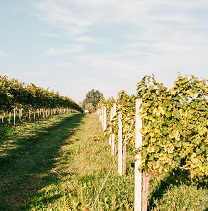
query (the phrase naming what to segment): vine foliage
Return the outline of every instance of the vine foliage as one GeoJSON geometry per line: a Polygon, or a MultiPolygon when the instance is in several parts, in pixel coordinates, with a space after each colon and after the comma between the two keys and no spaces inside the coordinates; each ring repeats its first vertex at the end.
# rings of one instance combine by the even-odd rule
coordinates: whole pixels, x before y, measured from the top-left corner
{"type": "Polygon", "coordinates": [[[53,91],[49,91],[48,89],[44,89],[40,87],[38,87],[34,84],[26,84],[16,79],[9,79],[7,78],[9,77],[0,75],[0,110],[6,111],[10,111],[14,108],[26,108],[24,109],[33,108],[31,109],[46,108],[50,109],[57,108],[69,108],[82,112],[82,108],[78,105],[71,99],[67,97],[62,96],[58,93],[56,93],[53,91]]]}
{"type": "Polygon", "coordinates": [[[208,91],[207,80],[201,80],[193,76],[189,77],[184,77],[178,74],[178,77],[171,89],[166,88],[163,84],[157,82],[153,76],[145,76],[137,85],[137,97],[143,99],[141,115],[143,126],[141,132],[143,135],[143,142],[140,150],[142,163],[141,170],[155,172],[169,171],[178,167],[185,169],[190,169],[192,172],[192,176],[197,175],[208,175],[208,104],[208,91]]]}

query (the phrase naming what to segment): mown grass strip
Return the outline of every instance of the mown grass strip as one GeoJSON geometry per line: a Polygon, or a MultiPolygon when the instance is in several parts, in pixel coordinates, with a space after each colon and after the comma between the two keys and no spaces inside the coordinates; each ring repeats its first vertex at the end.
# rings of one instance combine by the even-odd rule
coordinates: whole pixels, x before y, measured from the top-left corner
{"type": "Polygon", "coordinates": [[[88,210],[132,210],[133,194],[133,180],[132,176],[127,176],[123,178],[117,175],[116,164],[113,169],[113,170],[98,197],[98,199],[94,205],[94,203],[101,187],[115,158],[110,155],[110,149],[108,143],[102,135],[103,133],[96,114],[91,114],[85,116],[75,133],[66,140],[66,143],[72,143],[63,145],[60,150],[60,156],[56,158],[56,164],[51,171],[57,176],[58,180],[38,190],[35,197],[28,202],[28,210],[88,210]]]}
{"type": "Polygon", "coordinates": [[[60,116],[56,116],[48,120],[27,124],[23,126],[19,126],[14,128],[8,128],[5,135],[1,137],[0,152],[0,199],[0,210],[23,210],[26,201],[34,195],[38,189],[45,186],[46,183],[52,183],[57,180],[57,176],[50,172],[55,164],[55,158],[59,155],[59,151],[66,139],[74,133],[83,116],[82,114],[65,114],[60,116]]]}
{"type": "MultiPolygon", "coordinates": [[[[123,177],[118,176],[117,171],[117,163],[113,167],[105,184],[103,183],[115,159],[110,154],[110,148],[101,128],[98,118],[96,114],[84,115],[80,114],[76,115],[66,114],[41,122],[27,125],[9,130],[5,136],[1,139],[1,146],[0,163],[1,167],[0,172],[0,210],[20,210],[47,211],[51,210],[64,211],[77,211],[81,210],[100,211],[113,211],[118,210],[125,211],[129,211],[133,210],[134,193],[134,170],[133,166],[134,156],[128,156],[127,167],[127,174],[123,177]],[[102,186],[102,191],[99,193],[102,186]]],[[[171,173],[152,177],[149,198],[149,211],[156,211],[179,210],[194,211],[199,210],[201,204],[208,190],[205,183],[191,181],[188,175],[183,172],[177,171],[171,173]]],[[[208,205],[205,205],[204,210],[208,210],[208,205]]]]}

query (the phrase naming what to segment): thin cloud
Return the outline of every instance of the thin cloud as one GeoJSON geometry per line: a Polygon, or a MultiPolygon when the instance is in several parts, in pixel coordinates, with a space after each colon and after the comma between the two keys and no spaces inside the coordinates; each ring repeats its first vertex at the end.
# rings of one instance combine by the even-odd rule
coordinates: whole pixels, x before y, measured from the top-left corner
{"type": "Polygon", "coordinates": [[[0,50],[0,58],[5,58],[10,56],[12,55],[6,52],[7,51],[0,50]]]}
{"type": "Polygon", "coordinates": [[[105,57],[93,55],[88,55],[86,56],[82,55],[84,56],[80,56],[80,61],[83,62],[92,67],[96,70],[94,71],[99,71],[101,74],[104,70],[105,71],[105,75],[112,76],[118,79],[120,78],[124,79],[128,76],[126,75],[132,75],[133,78],[135,74],[138,71],[140,66],[139,63],[130,61],[125,61],[121,59],[115,59],[112,54],[112,56],[105,57]]]}
{"type": "Polygon", "coordinates": [[[73,6],[69,5],[65,6],[67,1],[44,1],[35,5],[38,10],[37,14],[38,18],[48,24],[64,30],[67,31],[68,34],[72,36],[81,34],[85,32],[87,27],[91,25],[91,21],[82,17],[75,12],[77,11],[73,9],[73,6]]]}
{"type": "Polygon", "coordinates": [[[66,68],[71,67],[72,67],[72,64],[69,62],[64,61],[62,62],[54,62],[46,63],[43,65],[41,67],[42,70],[52,70],[50,69],[55,68],[55,71],[57,71],[57,68],[55,67],[62,68],[68,67],[66,68]]]}
{"type": "Polygon", "coordinates": [[[66,46],[62,47],[52,47],[46,50],[46,54],[49,56],[60,56],[69,54],[73,54],[75,53],[75,54],[83,51],[85,47],[82,45],[76,45],[78,46],[70,47],[66,46]]]}
{"type": "Polygon", "coordinates": [[[197,33],[193,27],[203,20],[197,17],[192,15],[193,10],[200,12],[200,10],[208,6],[205,0],[195,1],[192,0],[188,2],[184,1],[178,4],[174,1],[158,0],[148,0],[144,1],[133,0],[120,2],[119,0],[74,0],[70,1],[64,0],[58,0],[50,1],[46,0],[35,5],[38,10],[37,16],[46,23],[64,30],[66,35],[72,38],[73,40],[83,42],[92,42],[92,38],[89,38],[86,34],[87,32],[92,31],[101,26],[107,27],[108,30],[116,24],[130,24],[137,29],[135,36],[139,37],[145,40],[151,40],[156,41],[159,39],[167,39],[167,37],[173,37],[170,35],[176,31],[184,32],[188,30],[194,34],[197,33]]]}
{"type": "MultiPolygon", "coordinates": [[[[54,47],[50,48],[46,51],[47,55],[54,56],[62,56],[74,53],[73,67],[79,71],[80,66],[86,67],[85,71],[93,72],[101,77],[113,78],[121,89],[128,89],[129,86],[135,91],[136,81],[145,75],[154,73],[156,77],[170,84],[177,76],[177,72],[193,74],[198,68],[201,75],[207,75],[208,71],[206,68],[208,64],[206,57],[207,53],[208,45],[207,37],[208,33],[208,23],[206,17],[208,6],[208,0],[186,0],[181,2],[173,0],[131,0],[127,1],[115,0],[55,0],[51,1],[47,0],[42,0],[41,3],[35,4],[38,12],[37,15],[41,21],[59,30],[61,34],[66,36],[70,43],[74,42],[75,46],[54,47]],[[82,44],[77,46],[76,44],[82,44]]],[[[107,80],[94,79],[99,83],[101,88],[107,80]]],[[[113,88],[108,84],[109,87],[113,88]]]]}
{"type": "Polygon", "coordinates": [[[61,62],[63,63],[59,63],[55,64],[55,66],[60,67],[72,67],[71,63],[67,62],[61,62]]]}
{"type": "Polygon", "coordinates": [[[194,9],[198,9],[206,7],[208,5],[206,1],[197,1],[181,2],[178,5],[175,1],[157,0],[148,0],[144,1],[132,0],[128,1],[112,0],[74,0],[70,1],[62,0],[56,0],[52,1],[44,1],[35,5],[39,11],[39,17],[43,20],[51,24],[60,24],[61,27],[66,27],[69,25],[75,25],[88,27],[98,23],[114,24],[122,21],[124,23],[131,23],[137,25],[144,23],[150,22],[154,22],[162,19],[166,21],[186,21],[186,14],[190,11],[194,9]],[[205,4],[200,4],[202,2],[205,4]]]}
{"type": "Polygon", "coordinates": [[[44,36],[53,38],[61,36],[59,35],[61,34],[47,32],[46,31],[42,31],[41,34],[44,36]]]}
{"type": "Polygon", "coordinates": [[[87,36],[79,36],[72,39],[77,42],[90,43],[97,43],[97,40],[93,38],[91,38],[87,36]]]}

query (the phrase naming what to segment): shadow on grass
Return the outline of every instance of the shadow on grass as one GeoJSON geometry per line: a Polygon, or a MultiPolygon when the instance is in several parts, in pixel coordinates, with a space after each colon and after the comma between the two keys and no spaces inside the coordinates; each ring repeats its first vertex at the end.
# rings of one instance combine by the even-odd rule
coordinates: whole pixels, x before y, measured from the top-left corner
{"type": "Polygon", "coordinates": [[[70,144],[67,139],[75,133],[81,123],[83,116],[82,114],[72,114],[74,115],[62,117],[61,121],[54,123],[50,126],[46,126],[33,131],[29,136],[26,134],[19,137],[2,137],[1,143],[2,145],[11,140],[12,147],[6,153],[2,152],[0,159],[0,210],[8,211],[15,210],[24,210],[24,203],[36,194],[37,190],[47,185],[58,181],[59,177],[51,171],[55,164],[55,160],[59,155],[60,148],[65,144],[70,144]]]}
{"type": "MultiPolygon", "coordinates": [[[[154,202],[156,199],[159,200],[163,197],[163,196],[168,190],[171,186],[179,186],[182,184],[191,185],[195,184],[198,189],[200,188],[204,188],[206,189],[208,185],[208,177],[196,177],[196,178],[191,180],[190,173],[190,171],[183,170],[179,169],[176,169],[171,172],[165,180],[161,180],[159,184],[156,189],[152,192],[150,196],[149,201],[148,211],[153,210],[156,206],[154,202]]],[[[204,211],[208,211],[207,208],[206,210],[202,210],[204,211]]]]}

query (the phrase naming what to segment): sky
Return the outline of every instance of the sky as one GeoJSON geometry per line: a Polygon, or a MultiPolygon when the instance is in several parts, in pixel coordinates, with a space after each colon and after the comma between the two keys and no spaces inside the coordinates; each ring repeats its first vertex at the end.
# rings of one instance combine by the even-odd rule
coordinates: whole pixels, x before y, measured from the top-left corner
{"type": "Polygon", "coordinates": [[[137,82],[145,76],[154,74],[157,81],[171,88],[179,73],[184,76],[193,75],[199,78],[208,78],[208,0],[202,0],[95,0],[0,0],[0,74],[18,79],[22,82],[31,83],[58,92],[62,95],[70,97],[77,102],[82,101],[85,97],[87,92],[93,89],[98,90],[107,98],[112,96],[116,98],[119,91],[124,90],[129,94],[135,94],[137,82]]]}

